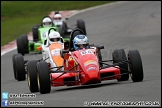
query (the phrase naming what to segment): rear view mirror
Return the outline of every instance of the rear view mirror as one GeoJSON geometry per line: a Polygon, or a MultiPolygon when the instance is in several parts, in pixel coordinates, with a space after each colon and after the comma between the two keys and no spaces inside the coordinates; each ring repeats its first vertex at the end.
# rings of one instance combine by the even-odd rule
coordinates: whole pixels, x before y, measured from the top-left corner
{"type": "Polygon", "coordinates": [[[65,53],[69,53],[69,50],[60,50],[60,53],[61,57],[65,59],[66,60],[68,60],[69,56],[69,54],[65,54],[65,53]]]}
{"type": "Polygon", "coordinates": [[[104,49],[104,46],[95,46],[99,49],[104,49]]]}
{"type": "Polygon", "coordinates": [[[62,50],[62,53],[69,53],[69,50],[62,50]]]}

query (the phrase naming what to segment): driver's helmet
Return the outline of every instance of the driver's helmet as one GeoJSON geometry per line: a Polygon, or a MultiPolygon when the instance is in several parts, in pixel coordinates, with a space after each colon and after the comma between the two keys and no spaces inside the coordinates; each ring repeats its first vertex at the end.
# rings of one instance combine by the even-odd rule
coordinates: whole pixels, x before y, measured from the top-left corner
{"type": "Polygon", "coordinates": [[[53,20],[61,20],[62,19],[62,15],[58,13],[54,15],[53,20]]]}
{"type": "Polygon", "coordinates": [[[61,37],[59,33],[55,31],[51,31],[49,34],[49,43],[51,44],[55,42],[61,41],[61,37]]]}
{"type": "Polygon", "coordinates": [[[87,37],[87,36],[81,34],[76,36],[75,37],[73,41],[74,48],[75,50],[79,50],[85,48],[89,48],[89,41],[87,37]]]}
{"type": "Polygon", "coordinates": [[[52,26],[52,22],[51,18],[47,17],[43,19],[42,24],[43,27],[51,27],[52,26]]]}

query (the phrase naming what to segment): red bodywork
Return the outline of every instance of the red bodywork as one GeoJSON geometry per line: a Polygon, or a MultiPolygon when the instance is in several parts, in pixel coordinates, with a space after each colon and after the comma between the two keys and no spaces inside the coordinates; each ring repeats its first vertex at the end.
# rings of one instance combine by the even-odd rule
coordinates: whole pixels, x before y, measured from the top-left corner
{"type": "Polygon", "coordinates": [[[59,76],[63,73],[52,73],[50,74],[52,83],[51,82],[51,86],[61,86],[68,85],[66,86],[75,85],[83,85],[90,84],[101,83],[101,81],[106,80],[119,79],[120,77],[121,76],[116,74],[120,74],[120,69],[113,67],[111,67],[103,69],[100,70],[99,67],[98,59],[96,53],[97,52],[93,49],[84,49],[82,50],[81,50],[70,52],[67,54],[65,55],[68,57],[65,61],[64,59],[64,71],[70,70],[71,71],[67,72],[61,76],[59,76]],[[74,67],[75,66],[77,67],[74,67]],[[113,77],[110,77],[111,76],[113,77]],[[107,78],[108,77],[110,78],[107,78]]]}

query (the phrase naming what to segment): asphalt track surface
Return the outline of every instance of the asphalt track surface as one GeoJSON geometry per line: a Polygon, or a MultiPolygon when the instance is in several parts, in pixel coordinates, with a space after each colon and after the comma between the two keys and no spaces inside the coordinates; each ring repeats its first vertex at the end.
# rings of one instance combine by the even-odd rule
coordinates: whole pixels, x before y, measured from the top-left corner
{"type": "MultiPolygon", "coordinates": [[[[83,107],[86,102],[100,101],[103,102],[112,102],[119,101],[136,102],[145,101],[143,102],[150,105],[154,102],[159,102],[161,107],[161,1],[127,1],[101,7],[80,12],[72,17],[67,21],[68,25],[75,24],[77,19],[83,19],[86,25],[87,33],[90,43],[106,46],[104,50],[102,50],[102,55],[104,60],[111,59],[112,50],[119,48],[124,48],[126,53],[130,50],[135,49],[139,50],[142,60],[144,75],[144,79],[142,82],[138,82],[134,83],[131,78],[127,81],[121,82],[114,80],[103,81],[102,83],[98,84],[83,86],[74,86],[52,87],[51,93],[47,94],[40,94],[39,92],[35,93],[37,98],[9,98],[9,101],[13,100],[18,101],[44,101],[44,105],[37,105],[37,107],[47,106],[58,107],[83,107]]],[[[18,81],[14,79],[12,64],[12,55],[18,52],[14,50],[1,56],[1,92],[5,92],[14,93],[18,94],[21,93],[29,94],[30,92],[27,84],[27,80],[18,82],[18,81]]],[[[29,60],[41,58],[41,55],[27,54],[24,58],[29,60]]],[[[26,106],[24,105],[11,105],[13,107],[26,106]]],[[[26,107],[30,107],[30,105],[26,107]]]]}

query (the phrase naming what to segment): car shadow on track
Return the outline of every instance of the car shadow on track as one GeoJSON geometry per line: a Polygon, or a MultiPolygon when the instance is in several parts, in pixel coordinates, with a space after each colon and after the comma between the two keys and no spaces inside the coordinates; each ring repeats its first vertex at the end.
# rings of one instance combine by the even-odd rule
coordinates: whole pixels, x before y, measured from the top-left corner
{"type": "MultiPolygon", "coordinates": [[[[51,87],[51,92],[50,93],[62,92],[70,90],[74,90],[87,89],[91,89],[101,87],[107,86],[120,85],[128,84],[133,83],[140,83],[138,82],[133,82],[130,80],[126,81],[119,81],[121,82],[115,81],[110,81],[112,82],[107,81],[96,84],[83,85],[73,86],[59,86],[64,88],[55,87],[51,87]]],[[[42,95],[38,92],[34,93],[37,95],[42,95]]],[[[28,92],[26,93],[30,93],[32,92],[28,92]]],[[[142,82],[144,82],[143,80],[142,82]]]]}
{"type": "MultiPolygon", "coordinates": [[[[56,92],[66,91],[70,90],[74,90],[87,89],[91,89],[101,87],[108,86],[119,85],[123,85],[132,83],[136,84],[134,83],[142,83],[140,82],[133,82],[133,81],[129,79],[128,81],[110,81],[112,82],[106,81],[104,83],[104,81],[100,83],[94,84],[85,85],[71,86],[67,86],[67,88],[57,89],[57,90],[53,88],[57,88],[55,87],[51,87],[51,93],[56,92]]],[[[142,82],[144,82],[143,80],[142,82]]],[[[66,87],[65,85],[64,87],[66,87]]]]}
{"type": "Polygon", "coordinates": [[[14,79],[10,79],[12,80],[7,80],[1,81],[1,84],[6,84],[16,82],[18,81],[14,79]]]}
{"type": "MultiPolygon", "coordinates": [[[[101,87],[114,85],[118,84],[122,84],[120,82],[116,81],[112,82],[103,82],[95,84],[84,85],[72,86],[67,86],[67,88],[60,89],[54,90],[56,89],[53,89],[57,87],[51,87],[51,93],[56,92],[64,91],[71,90],[76,90],[80,89],[78,90],[83,89],[91,89],[101,87]]],[[[130,82],[123,82],[126,83],[132,83],[130,82]]],[[[66,86],[65,85],[65,87],[66,87],[66,86]]]]}

